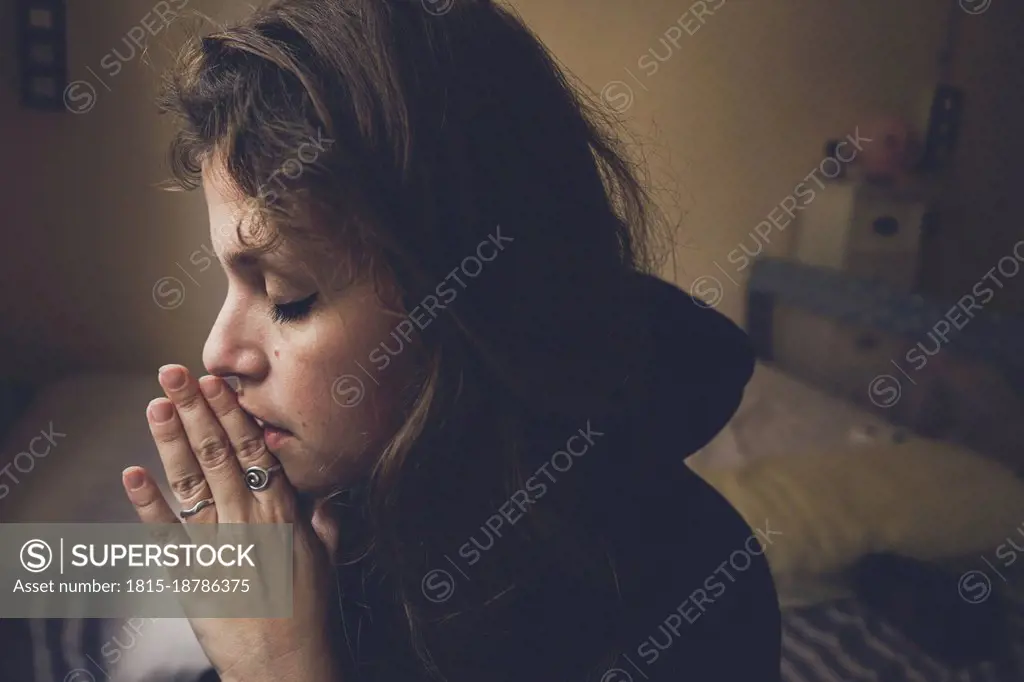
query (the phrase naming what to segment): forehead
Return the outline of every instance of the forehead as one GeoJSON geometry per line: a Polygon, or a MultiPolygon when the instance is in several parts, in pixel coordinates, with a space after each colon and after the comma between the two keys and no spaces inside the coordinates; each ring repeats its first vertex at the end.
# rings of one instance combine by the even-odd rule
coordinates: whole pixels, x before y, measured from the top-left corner
{"type": "Polygon", "coordinates": [[[204,163],[202,172],[203,190],[208,208],[212,243],[216,253],[226,269],[239,270],[262,268],[291,273],[297,270],[322,273],[336,268],[339,255],[337,246],[318,248],[302,248],[285,234],[277,233],[274,225],[267,225],[261,218],[254,203],[240,191],[222,168],[204,163]],[[271,237],[275,238],[274,250],[263,252],[247,248],[239,239],[239,233],[249,243],[263,243],[271,237]]]}
{"type": "Polygon", "coordinates": [[[204,164],[202,173],[203,189],[210,220],[211,236],[216,246],[226,246],[237,242],[237,229],[240,225],[244,234],[251,233],[253,219],[245,197],[219,168],[208,164],[204,164]]]}
{"type": "Polygon", "coordinates": [[[203,190],[206,200],[209,217],[210,236],[213,248],[226,269],[242,270],[275,265],[280,266],[296,259],[282,239],[270,253],[262,253],[243,244],[240,235],[247,243],[261,242],[270,236],[260,222],[252,204],[219,173],[211,172],[204,165],[203,180],[203,190]]]}

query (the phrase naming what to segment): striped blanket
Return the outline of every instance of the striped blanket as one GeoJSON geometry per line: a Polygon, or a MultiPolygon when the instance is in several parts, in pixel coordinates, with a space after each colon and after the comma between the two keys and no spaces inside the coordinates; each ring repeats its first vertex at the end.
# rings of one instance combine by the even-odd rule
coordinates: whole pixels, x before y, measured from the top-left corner
{"type": "Polygon", "coordinates": [[[853,598],[808,607],[783,609],[782,674],[783,682],[851,682],[863,680],[870,682],[1019,682],[1024,679],[1024,604],[1009,602],[1009,622],[1013,644],[1011,655],[1004,661],[989,661],[955,670],[925,653],[884,619],[853,598]]]}
{"type": "MultiPolygon", "coordinates": [[[[1024,679],[1024,604],[1010,603],[1010,627],[1014,643],[1012,655],[1002,661],[988,661],[960,669],[952,669],[926,654],[894,627],[855,599],[844,599],[808,607],[783,609],[782,671],[783,682],[1019,682],[1024,679]]],[[[174,670],[159,665],[137,677],[119,674],[118,666],[107,667],[111,658],[102,650],[103,642],[111,641],[130,647],[123,623],[99,620],[0,620],[0,641],[5,654],[0,660],[0,682],[97,682],[101,680],[120,682],[197,682],[200,677],[196,670],[174,670]]]]}

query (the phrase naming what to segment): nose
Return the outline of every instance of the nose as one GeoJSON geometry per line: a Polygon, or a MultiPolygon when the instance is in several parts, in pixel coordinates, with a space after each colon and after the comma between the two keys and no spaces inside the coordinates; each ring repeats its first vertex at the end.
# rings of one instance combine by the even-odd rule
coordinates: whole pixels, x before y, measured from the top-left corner
{"type": "Polygon", "coordinates": [[[268,360],[259,342],[261,336],[258,329],[253,326],[252,316],[248,316],[240,305],[230,303],[229,298],[222,307],[215,322],[210,331],[203,348],[203,362],[206,369],[210,374],[225,377],[235,376],[241,384],[260,381],[266,374],[269,368],[268,360]]]}

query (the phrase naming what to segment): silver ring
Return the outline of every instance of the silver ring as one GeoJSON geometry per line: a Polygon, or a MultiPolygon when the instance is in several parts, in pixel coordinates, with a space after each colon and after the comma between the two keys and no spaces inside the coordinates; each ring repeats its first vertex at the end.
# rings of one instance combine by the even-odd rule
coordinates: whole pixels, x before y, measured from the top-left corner
{"type": "Polygon", "coordinates": [[[195,515],[208,506],[214,506],[214,500],[209,498],[198,501],[193,507],[183,510],[179,512],[179,516],[182,520],[195,515]]]}
{"type": "Polygon", "coordinates": [[[244,473],[245,483],[250,490],[257,491],[263,490],[269,486],[272,474],[281,470],[282,466],[278,464],[267,468],[257,466],[253,466],[246,469],[244,473]]]}

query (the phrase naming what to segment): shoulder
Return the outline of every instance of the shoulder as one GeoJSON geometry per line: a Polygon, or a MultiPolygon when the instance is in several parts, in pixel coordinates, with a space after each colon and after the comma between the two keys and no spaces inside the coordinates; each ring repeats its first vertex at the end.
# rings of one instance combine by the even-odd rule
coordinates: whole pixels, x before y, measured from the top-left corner
{"type": "Polygon", "coordinates": [[[681,463],[680,471],[664,474],[668,481],[626,516],[626,523],[614,533],[622,596],[621,654],[615,665],[635,671],[634,679],[664,680],[685,678],[692,680],[746,679],[771,680],[779,678],[781,651],[781,619],[776,592],[763,551],[774,535],[769,521],[752,528],[718,492],[681,463]]]}
{"type": "Polygon", "coordinates": [[[769,521],[752,528],[722,495],[685,465],[685,458],[708,443],[735,413],[754,368],[754,355],[746,334],[730,320],[666,282],[645,277],[639,283],[652,342],[647,371],[638,377],[619,426],[621,435],[606,453],[599,474],[590,480],[594,504],[615,565],[619,601],[618,660],[622,670],[633,670],[632,679],[730,679],[734,678],[779,679],[781,646],[781,614],[764,550],[773,537],[769,521]]]}

